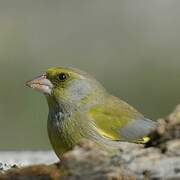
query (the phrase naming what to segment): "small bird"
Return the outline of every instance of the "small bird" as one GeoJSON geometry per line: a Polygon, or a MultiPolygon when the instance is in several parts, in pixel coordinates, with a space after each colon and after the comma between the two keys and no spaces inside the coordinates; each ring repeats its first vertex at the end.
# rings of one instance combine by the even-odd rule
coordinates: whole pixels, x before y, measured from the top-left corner
{"type": "Polygon", "coordinates": [[[148,119],[127,103],[108,93],[104,87],[94,78],[82,71],[74,68],[58,67],[47,69],[46,73],[34,79],[27,82],[26,85],[45,94],[49,108],[49,113],[47,126],[49,138],[55,152],[59,158],[66,152],[71,149],[83,139],[87,139],[95,142],[102,147],[111,148],[117,148],[121,141],[125,141],[135,143],[144,143],[148,142],[150,138],[145,135],[147,135],[156,128],[157,124],[156,122],[148,119]]]}

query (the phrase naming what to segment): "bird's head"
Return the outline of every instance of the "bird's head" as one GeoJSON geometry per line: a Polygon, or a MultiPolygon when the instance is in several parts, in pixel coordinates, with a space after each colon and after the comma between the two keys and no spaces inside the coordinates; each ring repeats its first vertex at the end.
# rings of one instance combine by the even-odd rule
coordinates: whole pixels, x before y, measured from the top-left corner
{"type": "Polygon", "coordinates": [[[77,103],[83,99],[92,95],[96,95],[100,94],[105,91],[103,87],[93,78],[86,73],[77,69],[71,68],[59,67],[56,67],[48,69],[46,73],[34,79],[27,82],[26,85],[45,94],[49,99],[54,98],[58,101],[64,101],[77,103]]]}

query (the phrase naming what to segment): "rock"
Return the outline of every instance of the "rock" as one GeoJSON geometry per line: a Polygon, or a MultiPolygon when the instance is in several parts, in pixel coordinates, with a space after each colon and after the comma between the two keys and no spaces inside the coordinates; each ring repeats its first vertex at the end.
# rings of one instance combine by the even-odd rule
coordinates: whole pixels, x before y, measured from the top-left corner
{"type": "Polygon", "coordinates": [[[179,139],[175,139],[175,140],[168,141],[166,144],[166,155],[171,156],[180,156],[180,140],[179,139]]]}
{"type": "Polygon", "coordinates": [[[57,166],[53,165],[33,165],[35,166],[31,166],[23,168],[12,169],[7,171],[7,173],[1,173],[0,178],[0,180],[60,180],[61,174],[57,166]]]}

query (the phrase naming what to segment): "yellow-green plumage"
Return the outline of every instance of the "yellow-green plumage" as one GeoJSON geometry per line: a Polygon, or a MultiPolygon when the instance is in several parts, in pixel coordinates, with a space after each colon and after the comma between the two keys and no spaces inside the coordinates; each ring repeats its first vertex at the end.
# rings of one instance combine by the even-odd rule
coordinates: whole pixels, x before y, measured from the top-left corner
{"type": "Polygon", "coordinates": [[[94,121],[99,132],[106,137],[117,141],[127,141],[131,142],[144,143],[143,139],[145,135],[149,133],[154,128],[152,125],[152,121],[145,119],[142,114],[141,114],[131,106],[126,103],[123,101],[113,96],[109,95],[106,99],[104,103],[99,105],[95,106],[90,110],[89,115],[91,117],[92,121],[94,121]],[[142,121],[140,125],[142,129],[146,128],[144,133],[142,132],[140,128],[139,127],[139,131],[137,131],[135,122],[140,120],[142,121]],[[134,126],[130,127],[128,128],[130,129],[126,129],[127,133],[129,131],[129,136],[126,135],[126,137],[122,132],[121,134],[121,130],[127,127],[134,123],[134,126]],[[145,124],[146,126],[146,122],[148,127],[144,127],[145,124]],[[130,136],[132,134],[134,136],[130,136]]]}
{"type": "Polygon", "coordinates": [[[60,157],[65,152],[71,149],[83,139],[89,139],[96,142],[102,146],[115,148],[119,146],[119,141],[125,141],[139,143],[145,143],[149,139],[145,136],[155,129],[156,123],[146,118],[140,113],[132,107],[120,99],[109,94],[98,81],[84,72],[76,69],[60,67],[50,68],[46,73],[46,74],[33,80],[28,82],[27,85],[44,93],[47,99],[49,107],[48,126],[48,132],[51,143],[56,153],[60,157]]]}

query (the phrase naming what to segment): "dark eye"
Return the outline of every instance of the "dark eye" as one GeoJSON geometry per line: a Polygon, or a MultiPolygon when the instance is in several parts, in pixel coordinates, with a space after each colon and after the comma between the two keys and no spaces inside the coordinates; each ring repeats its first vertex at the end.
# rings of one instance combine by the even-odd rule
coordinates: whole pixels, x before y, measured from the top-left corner
{"type": "Polygon", "coordinates": [[[60,73],[58,77],[60,81],[65,81],[68,77],[68,75],[64,73],[60,73]]]}

